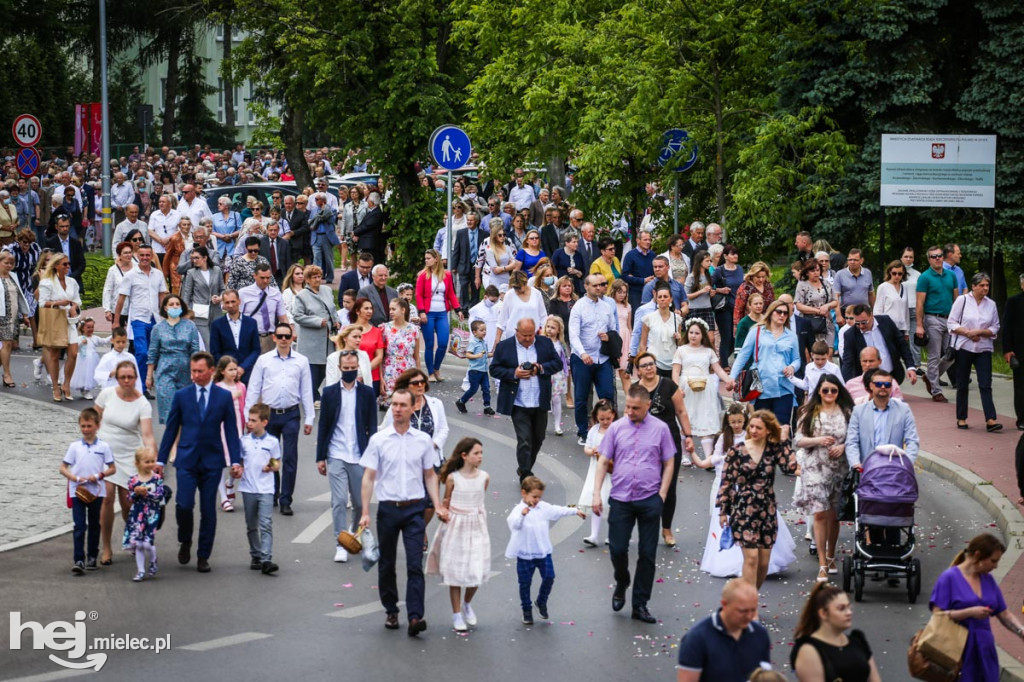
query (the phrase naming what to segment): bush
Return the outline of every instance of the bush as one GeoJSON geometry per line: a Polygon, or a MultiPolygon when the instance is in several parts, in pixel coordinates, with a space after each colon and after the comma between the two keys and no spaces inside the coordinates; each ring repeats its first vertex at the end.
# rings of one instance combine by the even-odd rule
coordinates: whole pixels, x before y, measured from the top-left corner
{"type": "Polygon", "coordinates": [[[114,263],[114,259],[98,253],[86,253],[86,266],[83,276],[83,289],[81,293],[83,310],[102,306],[102,294],[108,270],[114,263]]]}

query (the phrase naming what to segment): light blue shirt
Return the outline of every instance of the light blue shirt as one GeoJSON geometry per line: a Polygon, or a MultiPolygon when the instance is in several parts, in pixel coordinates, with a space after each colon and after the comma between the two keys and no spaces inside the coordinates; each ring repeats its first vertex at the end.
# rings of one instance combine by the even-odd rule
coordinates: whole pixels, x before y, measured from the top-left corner
{"type": "Polygon", "coordinates": [[[260,355],[253,369],[247,392],[245,409],[247,415],[249,409],[258,402],[262,402],[275,409],[287,409],[301,404],[305,424],[312,426],[314,419],[314,413],[311,374],[308,358],[292,350],[287,356],[280,356],[276,347],[272,350],[260,355]]]}
{"type": "MultiPolygon", "coordinates": [[[[514,402],[515,406],[527,408],[538,408],[540,404],[540,381],[538,376],[533,376],[527,379],[519,379],[518,388],[514,402]]],[[[516,346],[518,366],[528,361],[535,364],[538,362],[536,343],[527,348],[519,344],[518,337],[514,337],[516,346]]]]}
{"type": "Polygon", "coordinates": [[[886,442],[886,438],[888,431],[888,424],[890,412],[890,403],[887,403],[885,409],[879,409],[872,400],[872,407],[874,422],[873,436],[876,446],[886,442]]]}
{"type": "MultiPolygon", "coordinates": [[[[688,299],[684,286],[674,279],[670,279],[669,283],[673,301],[677,310],[682,308],[683,303],[688,301],[688,299]]],[[[644,304],[653,300],[654,287],[658,280],[653,280],[644,285],[641,299],[641,303],[644,304]]],[[[643,319],[638,317],[637,319],[643,319]]]]}
{"type": "Polygon", "coordinates": [[[574,305],[570,313],[569,324],[569,336],[571,353],[582,359],[582,355],[589,355],[597,365],[607,361],[608,357],[600,353],[601,340],[598,335],[617,329],[617,316],[614,305],[609,305],[605,298],[594,300],[588,296],[578,300],[574,305]]]}
{"type": "MultiPolygon", "coordinates": [[[[226,219],[222,213],[218,212],[213,215],[213,230],[215,234],[225,235],[241,230],[243,222],[237,212],[231,211],[226,219]]],[[[236,243],[217,239],[217,250],[222,260],[226,258],[231,252],[236,243]]],[[[243,239],[241,235],[235,239],[243,239]]]]}
{"type": "MultiPolygon", "coordinates": [[[[631,336],[629,351],[629,356],[634,358],[637,354],[642,333],[642,324],[635,324],[631,336]]],[[[637,310],[635,320],[642,320],[644,316],[657,309],[656,303],[652,300],[640,306],[637,310]]]]}
{"type": "Polygon", "coordinates": [[[473,353],[483,353],[482,357],[469,359],[469,369],[484,372],[488,372],[488,345],[485,339],[480,339],[473,337],[468,344],[467,351],[473,353]]]}
{"type": "Polygon", "coordinates": [[[755,345],[759,344],[755,366],[759,371],[763,389],[761,398],[773,398],[794,394],[794,387],[791,381],[782,374],[786,367],[792,368],[794,372],[799,369],[800,361],[796,334],[787,327],[777,339],[766,327],[761,327],[759,335],[757,326],[750,331],[733,365],[731,375],[733,379],[737,379],[740,373],[755,353],[755,345]]]}

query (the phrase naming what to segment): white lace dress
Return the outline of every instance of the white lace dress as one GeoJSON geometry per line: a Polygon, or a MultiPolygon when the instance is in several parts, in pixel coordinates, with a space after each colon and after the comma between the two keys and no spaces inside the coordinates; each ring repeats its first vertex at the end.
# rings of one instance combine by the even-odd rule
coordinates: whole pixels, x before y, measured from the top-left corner
{"type": "Polygon", "coordinates": [[[672,361],[672,365],[680,365],[679,385],[684,394],[684,403],[690,420],[693,436],[698,437],[705,437],[717,434],[721,429],[721,420],[720,415],[721,403],[718,392],[719,381],[717,376],[711,372],[711,365],[719,360],[714,351],[703,346],[694,347],[687,344],[677,349],[672,361]],[[692,390],[688,383],[687,378],[701,378],[707,380],[703,391],[692,390]]]}
{"type": "Polygon", "coordinates": [[[472,587],[482,585],[488,578],[491,567],[491,553],[485,506],[485,486],[489,476],[479,469],[476,477],[468,478],[458,471],[451,474],[455,487],[449,502],[450,517],[448,522],[439,524],[428,557],[427,574],[441,574],[443,584],[451,586],[472,587]]]}

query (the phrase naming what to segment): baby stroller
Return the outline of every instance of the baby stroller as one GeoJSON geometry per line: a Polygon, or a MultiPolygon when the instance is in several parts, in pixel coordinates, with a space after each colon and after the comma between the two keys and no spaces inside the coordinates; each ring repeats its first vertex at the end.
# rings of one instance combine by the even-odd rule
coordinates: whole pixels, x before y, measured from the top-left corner
{"type": "Polygon", "coordinates": [[[843,589],[849,593],[852,584],[855,602],[862,601],[865,581],[868,574],[876,581],[886,580],[890,585],[898,585],[901,579],[905,579],[908,601],[914,604],[920,592],[921,580],[921,560],[912,557],[916,544],[914,529],[914,505],[918,497],[918,487],[913,463],[903,450],[893,445],[883,445],[875,449],[862,464],[863,468],[854,497],[855,548],[851,556],[843,557],[843,589]]]}

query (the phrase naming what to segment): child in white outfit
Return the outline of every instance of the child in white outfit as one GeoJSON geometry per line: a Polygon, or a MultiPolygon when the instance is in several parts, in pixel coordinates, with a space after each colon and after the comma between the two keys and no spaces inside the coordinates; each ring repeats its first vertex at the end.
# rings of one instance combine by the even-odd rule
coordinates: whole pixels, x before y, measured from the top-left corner
{"type": "MultiPolygon", "coordinates": [[[[604,399],[597,401],[591,414],[591,421],[592,425],[587,436],[584,452],[590,459],[587,475],[581,491],[577,507],[589,513],[593,497],[594,488],[597,466],[600,454],[598,449],[609,427],[619,417],[611,401],[604,399]]],[[[590,535],[583,538],[583,543],[590,547],[597,547],[599,543],[599,533],[603,515],[591,515],[590,535]]],[[[611,476],[606,476],[602,484],[601,495],[603,505],[607,508],[608,504],[611,484],[611,476]]]]}
{"type": "Polygon", "coordinates": [[[532,605],[530,595],[534,569],[539,571],[542,579],[536,603],[541,618],[548,619],[547,604],[555,577],[551,554],[553,549],[549,534],[551,523],[563,517],[577,515],[582,519],[587,515],[581,510],[564,506],[551,505],[541,500],[546,485],[536,476],[528,476],[521,483],[522,500],[509,514],[507,522],[512,534],[506,549],[506,558],[516,559],[520,596],[523,615],[522,622],[527,625],[533,625],[532,605]]]}
{"type": "Polygon", "coordinates": [[[117,327],[112,330],[110,340],[112,347],[111,351],[101,356],[93,374],[96,392],[100,391],[104,388],[118,386],[115,374],[117,365],[124,361],[131,361],[136,368],[136,390],[140,393],[144,392],[138,369],[138,365],[134,355],[127,351],[129,342],[126,330],[121,327],[117,327]]]}
{"type": "Polygon", "coordinates": [[[96,391],[97,385],[94,375],[100,360],[99,347],[110,345],[110,339],[94,336],[95,322],[90,318],[83,318],[79,323],[78,327],[80,336],[78,344],[79,348],[78,359],[70,383],[71,392],[78,392],[82,399],[92,400],[96,391]]]}

